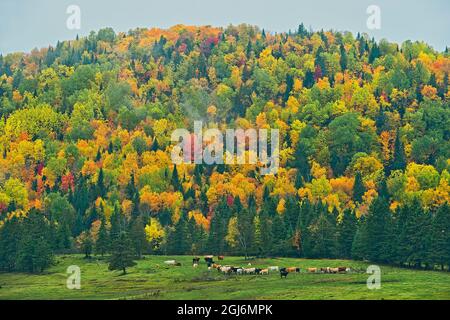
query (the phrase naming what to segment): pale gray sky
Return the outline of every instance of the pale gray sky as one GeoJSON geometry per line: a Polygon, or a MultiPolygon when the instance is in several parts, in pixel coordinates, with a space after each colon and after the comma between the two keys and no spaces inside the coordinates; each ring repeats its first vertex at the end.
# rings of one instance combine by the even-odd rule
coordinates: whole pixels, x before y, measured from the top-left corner
{"type": "Polygon", "coordinates": [[[178,23],[187,24],[225,26],[232,24],[247,23],[256,25],[269,31],[276,32],[295,30],[300,22],[315,29],[331,29],[343,31],[366,32],[377,39],[386,38],[391,41],[400,42],[407,40],[424,40],[439,50],[444,50],[446,46],[450,46],[450,0],[444,0],[303,0],[123,0],[119,1],[105,0],[0,0],[0,53],[8,53],[16,51],[29,51],[36,47],[45,47],[56,44],[58,40],[73,39],[77,34],[86,35],[92,30],[97,30],[103,27],[112,27],[117,32],[142,27],[169,27],[178,23]],[[378,5],[381,9],[381,30],[368,30],[366,24],[367,17],[366,10],[370,4],[378,5]],[[71,4],[81,7],[81,30],[69,30],[66,26],[67,17],[66,8],[71,4]]]}

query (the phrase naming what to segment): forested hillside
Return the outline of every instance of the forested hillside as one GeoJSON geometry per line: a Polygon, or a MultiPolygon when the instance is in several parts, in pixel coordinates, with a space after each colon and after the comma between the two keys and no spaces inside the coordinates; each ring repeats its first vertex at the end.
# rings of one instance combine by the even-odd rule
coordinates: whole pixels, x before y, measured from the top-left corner
{"type": "Polygon", "coordinates": [[[450,263],[450,221],[449,198],[450,164],[449,51],[437,52],[425,43],[409,42],[398,44],[370,39],[365,35],[328,31],[312,32],[300,25],[296,31],[276,35],[246,24],[227,28],[176,26],[169,29],[139,29],[117,34],[110,28],[44,49],[0,56],[0,270],[39,272],[51,265],[53,254],[80,250],[86,254],[107,254],[130,244],[137,258],[145,253],[162,254],[237,254],[256,256],[293,256],[317,258],[349,258],[401,265],[447,269],[450,263]],[[256,165],[173,165],[170,155],[172,131],[177,128],[192,128],[194,120],[202,120],[205,128],[280,129],[280,168],[276,175],[261,175],[256,165]]]}

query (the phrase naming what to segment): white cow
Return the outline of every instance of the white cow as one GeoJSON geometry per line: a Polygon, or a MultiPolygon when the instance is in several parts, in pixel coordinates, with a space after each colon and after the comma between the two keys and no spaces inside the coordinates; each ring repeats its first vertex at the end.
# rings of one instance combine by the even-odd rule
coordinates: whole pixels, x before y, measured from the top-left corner
{"type": "Polygon", "coordinates": [[[277,266],[272,266],[268,268],[270,272],[271,271],[277,271],[278,272],[279,271],[279,267],[277,266]]]}
{"type": "Polygon", "coordinates": [[[176,265],[176,260],[168,260],[163,262],[166,264],[167,265],[176,265]]]}

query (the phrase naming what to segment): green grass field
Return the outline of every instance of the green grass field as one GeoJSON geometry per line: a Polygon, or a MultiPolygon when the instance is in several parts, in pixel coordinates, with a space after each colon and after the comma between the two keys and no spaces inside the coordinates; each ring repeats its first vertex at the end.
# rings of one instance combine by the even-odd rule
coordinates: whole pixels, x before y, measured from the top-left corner
{"type": "MultiPolygon", "coordinates": [[[[229,275],[221,275],[215,270],[209,271],[202,260],[198,268],[191,267],[192,257],[188,256],[180,257],[147,256],[134,267],[130,268],[127,275],[109,271],[106,259],[94,258],[87,260],[78,255],[57,256],[56,265],[47,270],[44,274],[36,275],[13,273],[0,273],[0,299],[181,299],[191,300],[200,299],[281,299],[285,300],[298,299],[450,299],[450,272],[418,271],[381,266],[381,290],[367,290],[366,282],[369,275],[365,273],[368,263],[338,260],[313,260],[282,258],[249,260],[254,267],[278,266],[283,267],[297,266],[303,269],[300,274],[291,274],[285,279],[281,279],[277,272],[264,276],[247,275],[243,276],[229,275]],[[310,267],[328,267],[347,266],[361,271],[348,274],[307,274],[304,269],[310,267]],[[81,290],[66,289],[67,266],[78,265],[81,269],[81,290]],[[182,267],[170,267],[163,264],[164,260],[175,259],[182,263],[182,267]]],[[[222,264],[238,266],[246,266],[249,261],[236,257],[226,257],[222,264]]]]}

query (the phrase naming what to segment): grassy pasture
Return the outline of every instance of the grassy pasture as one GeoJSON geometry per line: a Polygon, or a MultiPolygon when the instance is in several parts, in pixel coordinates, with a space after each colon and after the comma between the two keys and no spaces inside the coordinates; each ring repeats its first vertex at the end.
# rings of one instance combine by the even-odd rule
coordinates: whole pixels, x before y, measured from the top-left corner
{"type": "MultiPolygon", "coordinates": [[[[129,269],[127,275],[109,271],[106,258],[94,257],[88,261],[79,255],[57,256],[56,264],[43,274],[35,275],[16,273],[0,273],[0,299],[169,299],[173,300],[242,299],[305,299],[309,300],[324,299],[450,299],[450,273],[446,272],[412,270],[381,266],[381,290],[367,290],[366,282],[369,275],[364,272],[369,264],[362,262],[339,260],[312,260],[288,258],[274,258],[250,260],[252,267],[264,268],[270,266],[290,267],[294,266],[302,268],[302,272],[298,274],[291,274],[285,279],[281,279],[278,271],[265,276],[247,275],[223,275],[214,270],[208,271],[203,258],[198,268],[192,268],[192,256],[147,256],[138,262],[136,266],[129,269]],[[75,264],[81,268],[81,290],[66,289],[67,267],[75,264]],[[346,274],[311,274],[304,272],[307,267],[337,267],[346,266],[359,271],[346,274]],[[166,266],[163,262],[174,258],[182,263],[182,267],[166,266]]],[[[249,262],[240,257],[226,257],[221,265],[246,266],[249,262]]]]}

